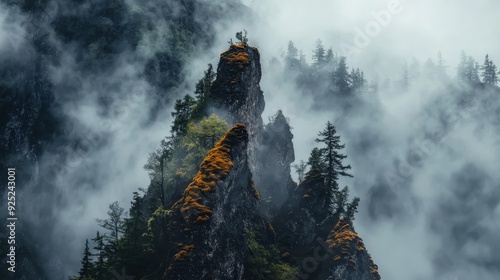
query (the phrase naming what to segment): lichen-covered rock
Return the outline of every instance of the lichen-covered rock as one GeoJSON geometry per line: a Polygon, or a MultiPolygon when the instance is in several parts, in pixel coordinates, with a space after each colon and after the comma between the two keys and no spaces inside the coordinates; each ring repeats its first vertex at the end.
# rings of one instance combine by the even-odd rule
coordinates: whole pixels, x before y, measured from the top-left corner
{"type": "Polygon", "coordinates": [[[371,257],[368,253],[362,239],[358,235],[354,230],[351,222],[343,218],[340,218],[328,237],[326,242],[333,256],[333,265],[328,266],[328,276],[327,280],[343,279],[348,280],[377,280],[381,279],[379,274],[377,265],[373,262],[371,257]]]}
{"type": "Polygon", "coordinates": [[[227,133],[208,154],[201,165],[200,170],[191,183],[186,189],[182,198],[173,206],[174,216],[169,228],[177,229],[178,234],[173,238],[178,248],[173,254],[165,279],[241,279],[243,274],[247,240],[245,230],[254,216],[258,194],[252,182],[252,176],[247,162],[248,158],[247,153],[248,134],[244,125],[238,124],[227,133]]]}
{"type": "Polygon", "coordinates": [[[217,77],[214,82],[208,97],[217,113],[230,124],[241,123],[246,126],[249,136],[248,150],[249,156],[249,162],[252,173],[256,174],[258,167],[256,153],[261,141],[263,125],[261,114],[264,110],[265,104],[263,93],[260,87],[261,73],[260,55],[257,48],[250,47],[246,44],[232,44],[228,50],[222,53],[220,59],[217,70],[217,77]]]}

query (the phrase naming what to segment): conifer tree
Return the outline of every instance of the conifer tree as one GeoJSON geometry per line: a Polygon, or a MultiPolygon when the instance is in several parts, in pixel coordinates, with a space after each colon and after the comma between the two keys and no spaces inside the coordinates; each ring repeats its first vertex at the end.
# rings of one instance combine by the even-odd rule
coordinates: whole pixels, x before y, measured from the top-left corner
{"type": "Polygon", "coordinates": [[[462,50],[460,57],[459,66],[458,64],[457,71],[457,80],[462,81],[460,82],[465,82],[468,80],[467,75],[467,58],[468,60],[466,53],[463,51],[462,50]]]}
{"type": "Polygon", "coordinates": [[[340,176],[354,177],[347,172],[352,167],[349,165],[345,165],[341,162],[348,156],[340,153],[340,150],[344,149],[345,145],[340,143],[340,136],[336,134],[336,127],[329,121],[328,121],[324,130],[319,133],[316,142],[325,144],[325,147],[319,149],[321,163],[324,168],[323,172],[325,175],[325,185],[327,189],[327,195],[328,199],[325,208],[331,211],[331,202],[334,202],[338,205],[343,204],[343,200],[339,191],[338,184],[339,175],[340,176]]]}
{"type": "Polygon", "coordinates": [[[359,201],[360,201],[359,197],[354,197],[351,203],[348,204],[345,211],[345,217],[351,221],[355,219],[355,213],[359,212],[358,211],[359,201]]]}
{"type": "Polygon", "coordinates": [[[174,106],[174,112],[171,113],[172,117],[174,118],[172,128],[171,126],[171,131],[174,137],[181,136],[185,134],[187,129],[187,126],[191,117],[192,110],[196,104],[196,100],[191,96],[187,94],[183,99],[177,99],[174,106]]]}
{"type": "Polygon", "coordinates": [[[479,64],[478,64],[472,56],[468,56],[462,51],[460,60],[459,64],[457,68],[457,78],[459,81],[467,83],[472,84],[478,83],[480,81],[478,72],[480,68],[479,64]]]}
{"type": "Polygon", "coordinates": [[[117,200],[109,205],[109,210],[107,211],[108,219],[96,219],[99,225],[100,226],[108,230],[110,234],[106,237],[109,241],[117,243],[122,233],[124,232],[125,224],[124,218],[125,214],[124,208],[121,207],[117,200]]]}
{"type": "Polygon", "coordinates": [[[133,198],[129,212],[129,217],[125,219],[125,229],[120,242],[119,254],[121,263],[126,266],[131,273],[135,275],[139,274],[143,268],[141,265],[145,256],[144,252],[145,240],[143,236],[147,229],[147,222],[143,210],[143,199],[138,192],[133,192],[133,198]]]}
{"type": "Polygon", "coordinates": [[[204,77],[198,81],[195,87],[195,92],[194,92],[197,99],[204,99],[209,93],[213,83],[214,82],[216,77],[216,73],[213,71],[213,67],[212,64],[208,64],[208,68],[204,72],[204,77]]]}
{"type": "Polygon", "coordinates": [[[299,60],[299,52],[292,41],[289,41],[287,49],[287,52],[285,56],[285,74],[294,74],[296,75],[300,73],[301,65],[299,64],[301,64],[299,60]]]}
{"type": "Polygon", "coordinates": [[[346,62],[346,57],[341,56],[343,57],[340,57],[338,65],[333,75],[334,84],[340,93],[346,94],[349,93],[351,84],[351,78],[349,74],[348,69],[346,62]]]}
{"type": "Polygon", "coordinates": [[[350,76],[351,76],[352,83],[351,87],[352,91],[360,91],[364,89],[366,85],[367,82],[365,78],[364,77],[364,73],[358,68],[354,69],[352,69],[351,72],[350,76]]]}
{"type": "Polygon", "coordinates": [[[94,244],[93,248],[96,252],[92,255],[96,257],[93,270],[92,277],[97,280],[104,279],[107,273],[107,272],[105,264],[105,256],[106,252],[105,251],[104,236],[99,233],[101,232],[97,231],[96,235],[92,240],[94,244]]]}
{"type": "Polygon", "coordinates": [[[482,71],[481,76],[483,78],[483,82],[487,84],[496,85],[498,82],[498,75],[497,71],[498,71],[497,67],[489,57],[488,53],[485,58],[485,60],[481,68],[482,71]]]}
{"type": "Polygon", "coordinates": [[[321,40],[319,38],[316,42],[315,48],[313,51],[313,65],[320,68],[324,66],[326,63],[326,53],[323,45],[321,40]]]}
{"type": "Polygon", "coordinates": [[[480,82],[479,73],[480,66],[472,56],[469,56],[467,60],[467,72],[466,70],[467,75],[467,79],[470,83],[474,84],[480,82]]]}
{"type": "Polygon", "coordinates": [[[311,166],[311,169],[318,170],[322,172],[323,172],[324,168],[322,161],[321,153],[320,149],[316,147],[311,151],[310,156],[308,160],[307,165],[311,166]]]}
{"type": "Polygon", "coordinates": [[[79,274],[80,279],[84,279],[91,276],[92,268],[92,259],[91,261],[92,254],[89,248],[89,243],[87,238],[86,241],[83,256],[81,263],[82,265],[79,274]]]}
{"type": "Polygon", "coordinates": [[[325,61],[328,65],[329,64],[333,65],[335,59],[335,55],[334,55],[332,47],[331,49],[330,47],[327,51],[325,58],[325,61]]]}
{"type": "Polygon", "coordinates": [[[124,208],[120,207],[119,202],[115,201],[109,205],[108,215],[108,219],[96,219],[98,225],[108,230],[108,234],[105,235],[105,240],[106,242],[105,247],[106,251],[107,261],[110,267],[115,267],[118,261],[119,240],[124,231],[125,227],[125,219],[124,221],[125,213],[124,208]]]}

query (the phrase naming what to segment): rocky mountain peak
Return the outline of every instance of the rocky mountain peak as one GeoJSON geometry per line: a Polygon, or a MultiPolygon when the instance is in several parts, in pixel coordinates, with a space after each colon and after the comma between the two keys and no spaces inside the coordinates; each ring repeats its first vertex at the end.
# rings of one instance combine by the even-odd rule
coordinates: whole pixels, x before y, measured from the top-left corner
{"type": "Polygon", "coordinates": [[[172,259],[166,274],[169,279],[241,279],[244,271],[245,249],[247,240],[244,232],[254,214],[258,193],[252,182],[252,176],[248,164],[247,150],[248,134],[244,125],[238,123],[211,149],[203,161],[197,174],[185,190],[183,196],[173,207],[173,218],[169,227],[177,229],[173,238],[178,248],[171,253],[172,259]]]}
{"type": "Polygon", "coordinates": [[[367,252],[366,248],[363,241],[355,231],[351,222],[341,217],[329,235],[326,243],[330,246],[328,247],[332,252],[334,265],[330,269],[330,274],[334,277],[330,279],[366,280],[380,280],[381,278],[378,272],[378,266],[373,262],[371,257],[367,252]]]}
{"type": "Polygon", "coordinates": [[[249,136],[249,162],[253,172],[257,167],[256,152],[260,142],[263,127],[263,123],[261,115],[264,110],[265,104],[263,93],[260,87],[261,73],[260,54],[257,48],[248,46],[245,42],[240,44],[232,44],[226,51],[221,54],[217,70],[217,77],[208,96],[212,102],[215,109],[229,124],[241,123],[246,126],[249,136]]]}

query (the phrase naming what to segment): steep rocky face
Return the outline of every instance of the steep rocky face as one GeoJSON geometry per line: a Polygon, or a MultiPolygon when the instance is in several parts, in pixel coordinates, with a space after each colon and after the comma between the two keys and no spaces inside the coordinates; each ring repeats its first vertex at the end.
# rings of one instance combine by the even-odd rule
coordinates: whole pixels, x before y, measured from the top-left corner
{"type": "Polygon", "coordinates": [[[326,242],[333,255],[333,265],[329,266],[327,270],[327,280],[341,279],[352,280],[379,280],[381,278],[378,272],[378,266],[373,262],[371,257],[368,253],[362,239],[358,235],[354,230],[351,223],[343,218],[341,218],[337,223],[331,232],[326,242]]]}
{"type": "Polygon", "coordinates": [[[244,44],[232,44],[229,49],[221,54],[220,60],[217,71],[217,77],[208,96],[216,111],[220,115],[230,123],[240,122],[246,125],[249,133],[248,151],[250,168],[254,176],[256,184],[260,191],[269,208],[263,211],[268,212],[276,212],[288,196],[288,192],[296,186],[290,175],[290,165],[295,159],[292,141],[293,137],[286,119],[280,110],[272,122],[264,127],[261,115],[265,106],[263,93],[259,86],[261,75],[260,55],[257,49],[244,44]]]}
{"type": "Polygon", "coordinates": [[[255,175],[256,183],[260,190],[263,200],[270,200],[269,204],[271,212],[277,212],[289,195],[289,192],[296,188],[296,184],[291,177],[291,165],[295,160],[294,148],[292,140],[293,138],[288,122],[280,109],[276,115],[272,122],[266,125],[263,132],[262,144],[258,152],[258,160],[261,166],[260,173],[255,175]]]}
{"type": "Polygon", "coordinates": [[[333,280],[379,280],[378,268],[373,262],[362,240],[355,231],[351,222],[337,215],[329,215],[324,207],[326,194],[324,178],[319,170],[311,170],[285,203],[280,212],[273,220],[281,248],[291,253],[291,258],[300,264],[299,269],[298,279],[333,280]],[[305,259],[314,260],[314,269],[303,264],[305,259]]]}
{"type": "Polygon", "coordinates": [[[265,104],[263,93],[259,85],[261,77],[260,55],[257,48],[250,47],[246,44],[232,44],[229,49],[221,54],[217,70],[217,77],[212,87],[211,92],[208,97],[212,102],[217,112],[231,124],[238,123],[242,123],[246,126],[249,136],[248,150],[250,167],[253,173],[257,175],[258,166],[256,154],[261,141],[263,125],[261,115],[264,110],[265,104]]]}
{"type": "Polygon", "coordinates": [[[333,227],[333,217],[328,216],[323,207],[326,195],[326,189],[324,183],[324,178],[320,172],[316,170],[312,170],[306,174],[304,179],[290,196],[289,200],[284,204],[280,212],[275,219],[276,229],[279,235],[283,244],[292,248],[296,247],[300,248],[312,244],[317,237],[327,236],[328,231],[333,227]]]}
{"type": "Polygon", "coordinates": [[[201,165],[200,170],[191,183],[186,189],[182,198],[173,207],[174,214],[170,226],[177,234],[173,239],[179,248],[174,253],[169,267],[166,273],[166,279],[241,279],[244,271],[244,264],[246,253],[247,238],[245,233],[250,221],[255,214],[258,193],[252,181],[252,175],[249,168],[247,152],[248,134],[244,125],[238,124],[227,133],[209,153],[201,165]]]}

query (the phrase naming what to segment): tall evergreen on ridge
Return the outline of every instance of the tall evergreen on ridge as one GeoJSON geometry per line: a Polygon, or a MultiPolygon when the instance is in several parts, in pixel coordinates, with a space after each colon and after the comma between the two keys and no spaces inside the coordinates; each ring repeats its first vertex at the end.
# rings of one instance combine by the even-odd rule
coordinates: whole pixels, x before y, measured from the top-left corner
{"type": "Polygon", "coordinates": [[[321,68],[325,66],[327,60],[326,53],[325,49],[321,40],[319,38],[316,42],[315,48],[313,51],[313,65],[316,67],[321,68]]]}
{"type": "Polygon", "coordinates": [[[346,57],[341,56],[339,60],[337,67],[333,74],[333,79],[336,90],[342,94],[348,94],[350,91],[351,81],[351,77],[348,71],[348,67],[346,63],[346,57]]]}
{"type": "Polygon", "coordinates": [[[99,231],[97,231],[96,236],[92,240],[95,244],[93,248],[94,249],[96,253],[93,254],[96,258],[94,265],[92,276],[94,278],[97,280],[102,279],[106,276],[107,272],[105,265],[106,254],[105,250],[104,237],[105,236],[101,235],[99,231]]]}
{"type": "Polygon", "coordinates": [[[324,130],[318,133],[318,137],[315,141],[319,143],[323,143],[325,147],[319,149],[320,155],[320,160],[321,164],[324,168],[323,172],[325,176],[325,183],[327,190],[327,199],[325,207],[331,212],[332,211],[331,204],[333,202],[341,205],[341,198],[338,185],[339,176],[354,177],[347,172],[352,167],[349,165],[345,165],[341,162],[348,156],[340,153],[340,150],[344,149],[345,145],[340,143],[340,136],[337,134],[335,126],[329,121],[328,121],[324,130]]]}
{"type": "Polygon", "coordinates": [[[498,75],[498,69],[491,59],[489,59],[489,55],[488,54],[485,56],[485,60],[481,68],[482,71],[481,76],[483,78],[483,82],[487,84],[495,85],[497,84],[499,80],[498,75]]]}
{"type": "Polygon", "coordinates": [[[195,94],[198,99],[203,99],[209,92],[214,81],[216,77],[216,73],[213,71],[213,67],[212,64],[208,64],[208,68],[204,72],[204,77],[200,80],[198,82],[195,87],[195,94]]]}
{"type": "Polygon", "coordinates": [[[457,78],[459,81],[468,83],[473,84],[480,82],[478,71],[479,71],[479,65],[472,56],[467,56],[465,52],[463,51],[462,51],[459,64],[457,68],[457,78]]]}

